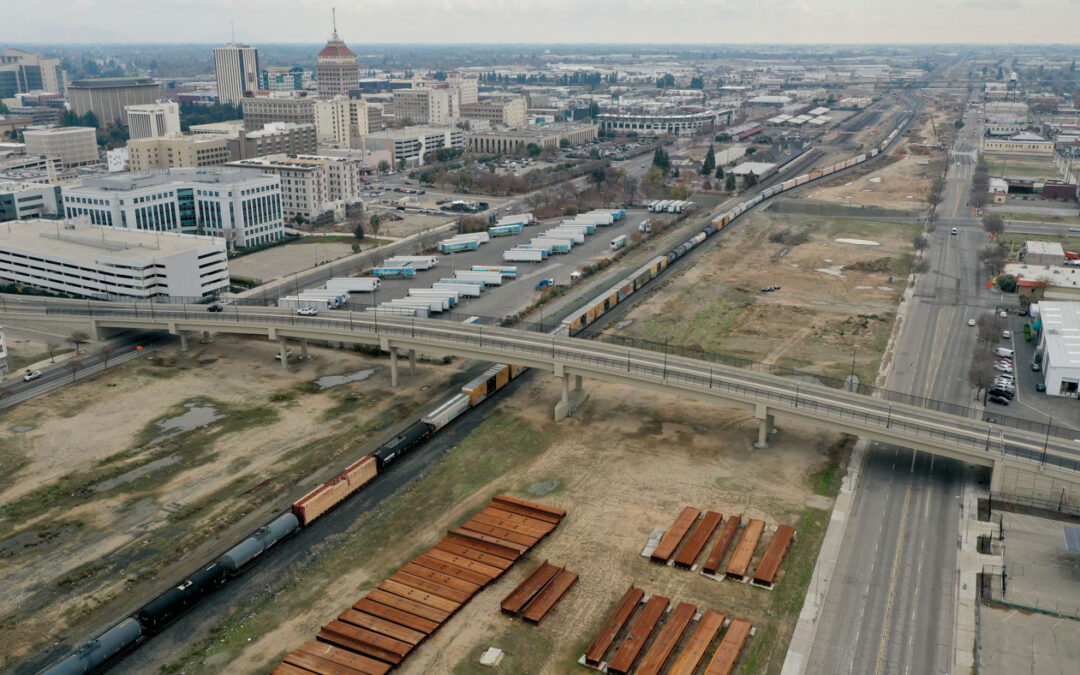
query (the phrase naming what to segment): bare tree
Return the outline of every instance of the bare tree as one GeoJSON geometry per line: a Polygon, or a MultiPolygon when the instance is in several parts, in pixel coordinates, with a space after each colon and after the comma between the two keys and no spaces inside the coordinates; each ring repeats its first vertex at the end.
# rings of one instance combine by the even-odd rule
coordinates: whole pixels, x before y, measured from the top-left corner
{"type": "Polygon", "coordinates": [[[56,342],[51,341],[46,343],[46,348],[49,353],[50,357],[50,362],[55,362],[55,353],[59,346],[56,342]]]}
{"type": "Polygon", "coordinates": [[[80,345],[88,341],[90,336],[84,331],[73,331],[69,337],[68,341],[74,345],[76,349],[76,353],[80,354],[80,345]]]}
{"type": "Polygon", "coordinates": [[[969,384],[976,389],[976,395],[982,398],[985,405],[986,393],[993,383],[995,379],[993,367],[993,357],[987,350],[978,350],[973,354],[967,377],[969,384]]]}
{"type": "Polygon", "coordinates": [[[991,234],[997,237],[1004,233],[1005,228],[1003,219],[999,214],[993,213],[988,213],[983,216],[982,222],[984,230],[989,234],[991,234]]]}
{"type": "Polygon", "coordinates": [[[72,382],[74,382],[78,371],[83,368],[84,364],[78,359],[72,359],[67,362],[67,367],[70,371],[72,376],[72,382]]]}
{"type": "Polygon", "coordinates": [[[98,355],[102,359],[104,368],[108,368],[109,359],[113,356],[114,352],[113,348],[107,343],[103,343],[97,350],[98,355]]]}
{"type": "Polygon", "coordinates": [[[912,272],[916,274],[924,274],[930,270],[930,265],[929,261],[924,258],[921,258],[915,262],[912,267],[912,272]]]}
{"type": "Polygon", "coordinates": [[[920,234],[915,237],[913,244],[916,251],[923,251],[928,248],[930,243],[928,237],[924,234],[920,234]]]}
{"type": "Polygon", "coordinates": [[[1004,265],[1008,259],[1008,255],[1004,248],[994,244],[990,244],[981,251],[981,259],[995,275],[1004,265]]]}

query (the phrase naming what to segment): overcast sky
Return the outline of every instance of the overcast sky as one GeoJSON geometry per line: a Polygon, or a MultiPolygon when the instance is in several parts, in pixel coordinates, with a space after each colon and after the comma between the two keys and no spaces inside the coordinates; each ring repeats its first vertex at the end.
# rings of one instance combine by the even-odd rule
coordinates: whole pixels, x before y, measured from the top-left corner
{"type": "Polygon", "coordinates": [[[329,35],[331,6],[337,6],[339,31],[346,43],[498,43],[519,42],[566,43],[623,42],[723,44],[728,43],[1077,43],[1080,23],[1080,0],[362,0],[11,0],[0,0],[0,41],[25,42],[179,42],[222,43],[230,40],[229,20],[235,21],[237,40],[254,44],[276,42],[322,42],[329,35]]]}

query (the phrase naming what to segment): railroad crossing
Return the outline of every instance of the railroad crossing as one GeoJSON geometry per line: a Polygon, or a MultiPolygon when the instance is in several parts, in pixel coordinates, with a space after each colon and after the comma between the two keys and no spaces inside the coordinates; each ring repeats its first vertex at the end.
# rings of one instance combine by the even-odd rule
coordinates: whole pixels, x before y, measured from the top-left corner
{"type": "Polygon", "coordinates": [[[226,333],[264,336],[279,343],[282,367],[287,367],[289,340],[305,345],[310,340],[373,345],[390,354],[392,382],[398,379],[398,353],[444,355],[516,364],[548,372],[561,380],[562,394],[554,409],[556,420],[571,414],[587,394],[582,382],[586,378],[633,386],[658,393],[674,394],[750,411],[760,423],[756,447],[766,448],[776,416],[992,468],[992,490],[999,490],[1008,471],[1024,478],[1010,482],[1030,486],[1028,497],[1080,500],[1080,442],[1066,430],[1046,428],[1044,432],[1020,429],[752,371],[694,359],[564,336],[439,320],[360,313],[331,312],[315,317],[298,316],[290,310],[232,305],[219,312],[208,312],[205,305],[122,303],[44,299],[6,295],[0,308],[4,324],[31,325],[49,322],[84,323],[94,340],[125,330],[165,331],[180,336],[183,350],[190,334],[226,333]]]}

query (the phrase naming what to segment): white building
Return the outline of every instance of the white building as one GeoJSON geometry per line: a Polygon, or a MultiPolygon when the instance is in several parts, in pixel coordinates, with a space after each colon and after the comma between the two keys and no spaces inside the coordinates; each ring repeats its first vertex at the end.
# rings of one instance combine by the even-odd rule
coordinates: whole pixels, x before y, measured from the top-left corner
{"type": "Polygon", "coordinates": [[[179,112],[179,104],[172,101],[160,101],[155,103],[125,106],[125,111],[130,139],[158,137],[170,134],[177,134],[181,132],[179,112]]]}
{"type": "Polygon", "coordinates": [[[227,289],[229,280],[225,239],[214,237],[138,231],[79,224],[69,221],[15,221],[0,228],[0,279],[51,291],[104,299],[193,299],[211,296],[227,289]]]}
{"type": "Polygon", "coordinates": [[[366,102],[360,99],[352,99],[343,95],[337,95],[328,100],[317,100],[314,104],[314,120],[318,142],[337,145],[344,148],[353,147],[359,136],[368,133],[368,118],[366,102]]]}
{"type": "Polygon", "coordinates": [[[233,43],[223,47],[214,48],[215,72],[219,102],[239,105],[244,96],[249,96],[259,89],[259,67],[256,47],[233,43]]]}
{"type": "Polygon", "coordinates": [[[65,188],[63,192],[65,218],[73,219],[85,216],[93,224],[126,229],[205,234],[225,238],[230,248],[257,246],[284,237],[281,184],[278,176],[251,170],[215,167],[196,169],[173,169],[112,175],[108,177],[85,179],[81,186],[65,188]]]}
{"type": "Polygon", "coordinates": [[[282,202],[284,218],[291,219],[299,216],[313,222],[319,214],[327,212],[327,207],[343,205],[345,201],[361,195],[364,183],[361,179],[364,171],[364,163],[361,157],[316,155],[289,155],[280,154],[237,161],[228,165],[233,167],[257,169],[262,172],[275,174],[281,177],[282,202]]]}
{"type": "Polygon", "coordinates": [[[106,151],[107,164],[109,173],[115,173],[127,171],[129,169],[130,157],[128,150],[124,147],[106,151]]]}
{"type": "Polygon", "coordinates": [[[0,222],[38,218],[58,218],[62,212],[61,186],[15,181],[7,181],[0,179],[0,222]]]}
{"type": "Polygon", "coordinates": [[[393,95],[393,107],[395,119],[418,125],[449,126],[455,125],[460,117],[460,93],[458,89],[447,86],[428,86],[420,88],[394,90],[393,95]]]}
{"type": "Polygon", "coordinates": [[[49,128],[27,128],[23,132],[27,155],[41,155],[58,158],[61,165],[67,167],[96,163],[99,159],[96,132],[93,127],[53,127],[49,128]]]}
{"type": "Polygon", "coordinates": [[[1080,302],[1053,302],[1045,300],[1037,304],[1042,327],[1039,350],[1042,354],[1042,367],[1047,394],[1051,395],[1077,398],[1080,391],[1080,302]]]}
{"type": "Polygon", "coordinates": [[[392,153],[395,167],[405,164],[415,166],[423,163],[426,154],[439,148],[464,148],[466,135],[459,129],[442,127],[420,126],[413,126],[400,129],[390,129],[369,134],[363,138],[369,150],[384,150],[392,153]]]}

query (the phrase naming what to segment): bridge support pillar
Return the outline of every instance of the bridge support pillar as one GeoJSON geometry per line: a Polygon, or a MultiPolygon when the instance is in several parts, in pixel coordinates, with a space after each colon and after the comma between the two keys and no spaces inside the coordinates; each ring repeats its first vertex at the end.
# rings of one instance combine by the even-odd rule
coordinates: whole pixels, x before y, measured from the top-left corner
{"type": "Polygon", "coordinates": [[[301,338],[301,352],[300,359],[306,360],[310,358],[308,351],[308,340],[305,338],[301,338]]]}
{"type": "Polygon", "coordinates": [[[180,352],[188,352],[188,336],[186,332],[179,332],[180,344],[180,352]]]}
{"type": "Polygon", "coordinates": [[[770,431],[774,431],[772,426],[773,422],[773,416],[769,414],[767,406],[763,404],[757,404],[755,412],[755,418],[759,420],[758,437],[757,441],[754,443],[754,447],[760,449],[769,449],[768,436],[770,431]]]}
{"type": "Polygon", "coordinates": [[[991,475],[990,489],[991,493],[1000,493],[1002,489],[1004,469],[1004,462],[999,460],[994,463],[991,475]]]}
{"type": "Polygon", "coordinates": [[[279,341],[280,350],[279,348],[280,363],[279,368],[282,370],[288,370],[288,347],[286,338],[281,338],[279,341]]]}
{"type": "Polygon", "coordinates": [[[396,348],[389,348],[391,373],[391,383],[392,387],[397,388],[399,381],[398,356],[396,348]]]}
{"type": "Polygon", "coordinates": [[[211,344],[213,341],[210,336],[210,331],[204,330],[202,333],[202,338],[200,342],[202,344],[211,344]]]}
{"type": "Polygon", "coordinates": [[[416,374],[416,353],[415,349],[408,349],[408,355],[410,372],[411,376],[416,374]]]}
{"type": "Polygon", "coordinates": [[[556,404],[554,412],[554,420],[559,421],[569,416],[585,401],[588,396],[588,390],[582,384],[582,376],[575,376],[575,385],[572,390],[570,386],[570,374],[565,374],[560,377],[561,383],[561,394],[560,401],[556,404]]]}

